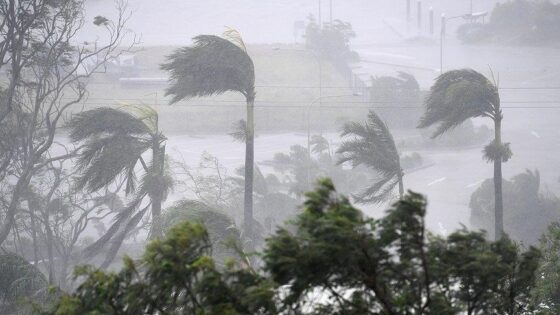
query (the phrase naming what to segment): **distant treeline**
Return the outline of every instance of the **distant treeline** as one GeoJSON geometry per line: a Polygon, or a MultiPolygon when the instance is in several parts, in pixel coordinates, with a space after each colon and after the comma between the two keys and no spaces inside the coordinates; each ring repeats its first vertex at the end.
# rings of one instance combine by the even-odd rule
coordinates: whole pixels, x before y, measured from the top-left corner
{"type": "Polygon", "coordinates": [[[492,12],[489,23],[485,24],[465,24],[460,27],[457,32],[459,39],[466,43],[497,43],[519,45],[545,45],[556,44],[560,42],[560,38],[558,34],[560,30],[560,4],[555,4],[547,0],[514,0],[503,3],[497,3],[492,12]]]}

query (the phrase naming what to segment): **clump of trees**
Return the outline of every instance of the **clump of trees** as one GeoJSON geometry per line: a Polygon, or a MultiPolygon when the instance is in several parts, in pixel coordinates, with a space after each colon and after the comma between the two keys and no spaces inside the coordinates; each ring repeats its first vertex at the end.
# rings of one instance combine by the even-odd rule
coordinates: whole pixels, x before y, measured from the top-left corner
{"type": "Polygon", "coordinates": [[[326,23],[323,25],[319,25],[315,20],[313,16],[309,16],[305,33],[306,47],[315,51],[316,51],[325,57],[338,62],[346,61],[352,59],[357,59],[357,54],[350,49],[350,40],[356,36],[350,23],[339,20],[335,20],[331,23],[326,23]]]}
{"type": "Polygon", "coordinates": [[[465,24],[458,29],[458,36],[463,42],[472,43],[485,43],[494,42],[506,44],[537,45],[557,44],[560,41],[557,35],[560,28],[560,4],[555,4],[548,0],[541,1],[529,0],[515,0],[502,3],[497,3],[492,12],[489,23],[485,24],[465,24]]]}
{"type": "Polygon", "coordinates": [[[444,238],[432,235],[425,229],[426,201],[421,195],[410,192],[399,201],[380,219],[368,218],[350,204],[348,199],[337,194],[330,180],[322,180],[315,191],[308,193],[302,212],[293,222],[294,232],[281,228],[268,239],[262,253],[263,268],[253,269],[242,260],[232,260],[223,268],[217,267],[211,256],[211,245],[208,234],[203,225],[186,221],[171,229],[165,239],[152,240],[139,260],[125,259],[122,271],[106,272],[90,267],[81,268],[78,274],[83,280],[74,293],[63,296],[48,313],[55,314],[113,313],[172,313],[177,312],[219,314],[276,314],[284,312],[302,314],[392,314],[415,313],[452,314],[463,312],[470,314],[519,314],[533,309],[531,292],[535,283],[540,252],[531,246],[524,252],[507,237],[495,242],[488,242],[482,233],[460,230],[444,238]]]}
{"type": "MultiPolygon", "coordinates": [[[[528,170],[525,172],[514,176],[509,180],[503,180],[503,187],[504,209],[508,209],[504,213],[504,230],[511,238],[527,245],[537,245],[540,237],[546,232],[549,224],[560,220],[560,199],[550,192],[541,191],[540,173],[536,170],[532,171],[528,170]]],[[[494,196],[493,183],[491,179],[487,179],[481,185],[471,196],[469,205],[471,209],[470,223],[473,228],[482,229],[492,233],[494,228],[492,224],[494,212],[493,200],[494,196]]]]}

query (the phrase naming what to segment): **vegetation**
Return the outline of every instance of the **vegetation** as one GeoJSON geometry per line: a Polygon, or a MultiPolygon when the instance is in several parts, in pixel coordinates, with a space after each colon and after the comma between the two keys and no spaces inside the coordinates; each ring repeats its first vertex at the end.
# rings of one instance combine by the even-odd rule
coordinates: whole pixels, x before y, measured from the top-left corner
{"type": "Polygon", "coordinates": [[[4,253],[0,255],[0,312],[3,314],[23,314],[29,311],[29,306],[30,302],[41,304],[45,303],[54,296],[49,296],[48,287],[48,281],[40,270],[21,257],[11,253],[4,253]]]}
{"type": "Polygon", "coordinates": [[[394,128],[409,128],[416,124],[421,114],[422,94],[419,84],[414,76],[405,72],[399,71],[396,76],[389,76],[371,77],[371,84],[369,88],[369,97],[375,112],[384,119],[389,127],[394,128]]]}
{"type": "Polygon", "coordinates": [[[330,59],[337,61],[342,61],[357,58],[357,54],[350,50],[350,40],[356,36],[350,23],[339,20],[333,20],[332,25],[328,23],[324,25],[318,25],[313,16],[310,16],[305,33],[306,44],[307,48],[311,49],[330,59]]]}
{"type": "Polygon", "coordinates": [[[506,237],[496,242],[487,242],[482,233],[460,230],[445,238],[429,235],[425,228],[426,201],[421,195],[410,193],[392,207],[385,217],[377,220],[366,217],[345,198],[337,194],[329,180],[323,180],[315,191],[308,194],[303,211],[294,222],[294,233],[282,228],[269,238],[262,254],[263,270],[250,269],[241,261],[231,261],[225,269],[218,269],[210,255],[211,245],[205,228],[200,224],[184,222],[171,229],[166,239],[152,241],[139,261],[125,258],[125,267],[117,273],[109,273],[89,267],[82,268],[79,273],[84,280],[75,293],[64,296],[50,314],[103,314],[167,313],[182,312],[204,314],[273,314],[284,313],[307,314],[394,314],[413,313],[452,314],[463,312],[470,314],[519,314],[531,310],[531,290],[534,285],[539,253],[534,247],[524,252],[506,237]]]}
{"type": "Polygon", "coordinates": [[[492,11],[489,23],[485,24],[465,24],[458,29],[458,36],[463,42],[472,43],[484,43],[495,42],[505,44],[538,45],[543,45],[558,44],[559,40],[557,34],[560,27],[560,5],[547,0],[540,1],[530,0],[513,0],[502,3],[497,3],[492,11]]]}
{"type": "Polygon", "coordinates": [[[494,192],[495,198],[494,209],[495,239],[501,239],[503,232],[503,207],[502,184],[502,162],[508,161],[512,154],[508,143],[502,143],[501,136],[501,124],[503,116],[500,106],[500,100],[497,85],[475,70],[464,69],[462,70],[453,70],[440,75],[431,89],[425,103],[425,115],[421,118],[418,128],[424,128],[434,125],[438,126],[431,137],[435,138],[454,128],[470,118],[479,117],[486,117],[493,120],[495,132],[494,140],[484,148],[484,158],[488,161],[494,163],[494,192]]]}
{"type": "Polygon", "coordinates": [[[255,89],[255,74],[253,62],[248,54],[243,40],[235,30],[230,30],[225,33],[226,38],[210,35],[201,35],[194,38],[194,46],[180,49],[168,57],[168,63],[162,65],[162,69],[169,71],[171,76],[171,86],[167,89],[166,94],[174,96],[170,102],[174,103],[186,98],[219,94],[229,91],[239,92],[245,97],[247,106],[246,131],[244,208],[244,221],[243,228],[247,237],[252,238],[251,227],[253,223],[253,180],[254,158],[254,113],[255,89]]]}
{"type": "MultiPolygon", "coordinates": [[[[536,171],[527,171],[517,175],[508,180],[503,180],[503,190],[504,206],[507,210],[504,214],[504,230],[512,239],[527,245],[537,245],[540,237],[547,231],[548,225],[560,219],[560,199],[550,192],[541,191],[540,173],[536,171]]],[[[494,193],[492,180],[486,179],[481,185],[471,196],[470,203],[471,213],[470,222],[472,227],[483,229],[492,234],[494,228],[491,223],[494,212],[493,205],[494,193]]]]}
{"type": "Polygon", "coordinates": [[[102,107],[77,114],[69,123],[71,141],[83,143],[76,165],[82,171],[77,180],[77,186],[91,192],[100,190],[122,178],[120,186],[125,185],[125,193],[133,195],[132,201],[123,209],[119,212],[113,225],[105,235],[89,247],[90,255],[95,254],[110,241],[112,242],[110,252],[104,262],[105,267],[112,261],[126,236],[135,228],[147,211],[151,208],[152,222],[149,236],[153,238],[161,235],[160,220],[163,202],[172,186],[173,182],[166,163],[165,146],[166,137],[159,130],[157,113],[149,107],[135,109],[135,115],[126,111],[102,107]],[[141,179],[138,186],[137,182],[138,174],[137,166],[142,168],[141,179]],[[151,155],[151,160],[145,161],[143,155],[149,151],[151,155]],[[143,207],[142,202],[147,196],[150,202],[143,207]]]}
{"type": "Polygon", "coordinates": [[[364,165],[378,173],[379,177],[375,183],[360,193],[355,196],[357,202],[364,203],[379,203],[388,200],[392,195],[394,188],[398,185],[399,197],[402,199],[404,195],[403,170],[401,166],[400,155],[396,146],[392,135],[384,121],[376,114],[371,110],[368,116],[368,120],[365,124],[353,123],[349,123],[345,125],[342,133],[342,137],[353,137],[343,142],[337,151],[342,156],[339,161],[339,164],[350,162],[353,167],[364,165]]]}

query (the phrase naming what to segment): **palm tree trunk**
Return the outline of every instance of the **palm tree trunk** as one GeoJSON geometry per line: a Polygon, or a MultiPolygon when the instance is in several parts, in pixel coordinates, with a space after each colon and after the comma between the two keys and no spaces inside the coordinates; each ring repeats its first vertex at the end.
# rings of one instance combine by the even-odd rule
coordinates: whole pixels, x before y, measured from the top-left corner
{"type": "MultiPolygon", "coordinates": [[[[155,193],[151,194],[150,197],[152,205],[151,206],[152,223],[150,231],[150,239],[158,238],[162,236],[161,223],[160,221],[161,217],[163,197],[162,192],[162,187],[155,187],[155,193]]],[[[160,147],[159,141],[159,137],[155,136],[153,141],[152,150],[152,164],[154,175],[158,177],[158,179],[163,179],[165,147],[160,147]]],[[[154,190],[154,187],[150,188],[154,190]]]]}
{"type": "MultiPolygon", "coordinates": [[[[494,178],[495,200],[495,240],[501,240],[503,233],[503,207],[502,184],[502,157],[500,156],[494,160],[494,178]]],[[[502,145],[501,140],[501,115],[494,119],[495,125],[495,143],[499,148],[502,145]]]]}
{"type": "Polygon", "coordinates": [[[399,196],[400,200],[402,200],[404,196],[404,190],[403,177],[403,173],[401,169],[399,176],[398,175],[399,191],[399,196]]]}
{"type": "Polygon", "coordinates": [[[254,100],[255,96],[254,92],[247,93],[247,132],[245,158],[245,180],[244,203],[244,218],[243,227],[246,235],[251,239],[253,239],[252,231],[253,217],[253,181],[254,159],[254,100]]]}

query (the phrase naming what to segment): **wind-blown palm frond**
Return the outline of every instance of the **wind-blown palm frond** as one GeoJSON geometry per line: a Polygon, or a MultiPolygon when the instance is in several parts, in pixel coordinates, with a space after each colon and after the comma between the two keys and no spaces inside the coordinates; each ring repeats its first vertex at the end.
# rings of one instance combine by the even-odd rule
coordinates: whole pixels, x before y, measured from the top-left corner
{"type": "Polygon", "coordinates": [[[4,253],[0,255],[0,311],[7,313],[11,313],[10,308],[17,304],[23,298],[36,298],[41,294],[46,295],[48,286],[48,282],[44,275],[34,266],[21,257],[11,253],[4,253]]]}
{"type": "Polygon", "coordinates": [[[327,151],[327,153],[330,149],[330,145],[327,139],[320,135],[313,135],[310,142],[312,151],[314,153],[321,153],[327,151]]]}
{"type": "MultiPolygon", "coordinates": [[[[77,184],[78,188],[85,188],[89,191],[95,191],[107,185],[115,180],[120,174],[130,174],[134,169],[138,160],[145,151],[149,150],[151,146],[149,141],[125,134],[115,134],[111,136],[99,138],[94,138],[85,143],[84,147],[77,161],[77,165],[81,171],[81,175],[78,177],[77,184]]],[[[135,187],[133,183],[128,183],[129,188],[135,187]]]]}
{"type": "Polygon", "coordinates": [[[460,70],[453,70],[440,75],[432,87],[428,96],[425,101],[425,115],[421,118],[418,128],[425,128],[434,125],[438,125],[432,137],[434,138],[459,125],[469,118],[496,115],[495,111],[499,106],[499,96],[497,88],[494,84],[483,75],[471,69],[464,69],[460,70]]]}
{"type": "Polygon", "coordinates": [[[70,137],[73,142],[79,142],[91,137],[98,136],[105,134],[115,134],[142,135],[150,132],[150,129],[140,120],[131,114],[127,112],[106,107],[102,107],[82,112],[76,115],[67,125],[70,129],[70,137]]]}
{"type": "Polygon", "coordinates": [[[228,27],[226,27],[226,31],[224,31],[223,36],[226,39],[235,44],[245,52],[247,52],[247,49],[245,44],[240,33],[235,29],[228,27]]]}
{"type": "Polygon", "coordinates": [[[336,152],[342,155],[338,163],[350,162],[354,168],[362,164],[374,170],[381,177],[376,183],[356,196],[358,202],[371,202],[376,203],[384,201],[388,199],[394,187],[398,184],[402,177],[402,171],[400,165],[400,157],[393,138],[388,128],[381,118],[372,111],[370,111],[367,122],[363,124],[353,122],[345,125],[342,134],[343,137],[354,137],[350,140],[345,140],[336,152]]]}
{"type": "Polygon", "coordinates": [[[177,50],[167,58],[168,62],[162,65],[161,68],[170,72],[170,85],[166,91],[166,95],[172,95],[171,103],[175,103],[183,99],[192,97],[216,95],[229,91],[236,91],[246,95],[253,92],[255,79],[253,62],[246,52],[236,44],[227,39],[212,35],[201,35],[194,38],[194,45],[190,47],[185,47],[177,50]]]}

